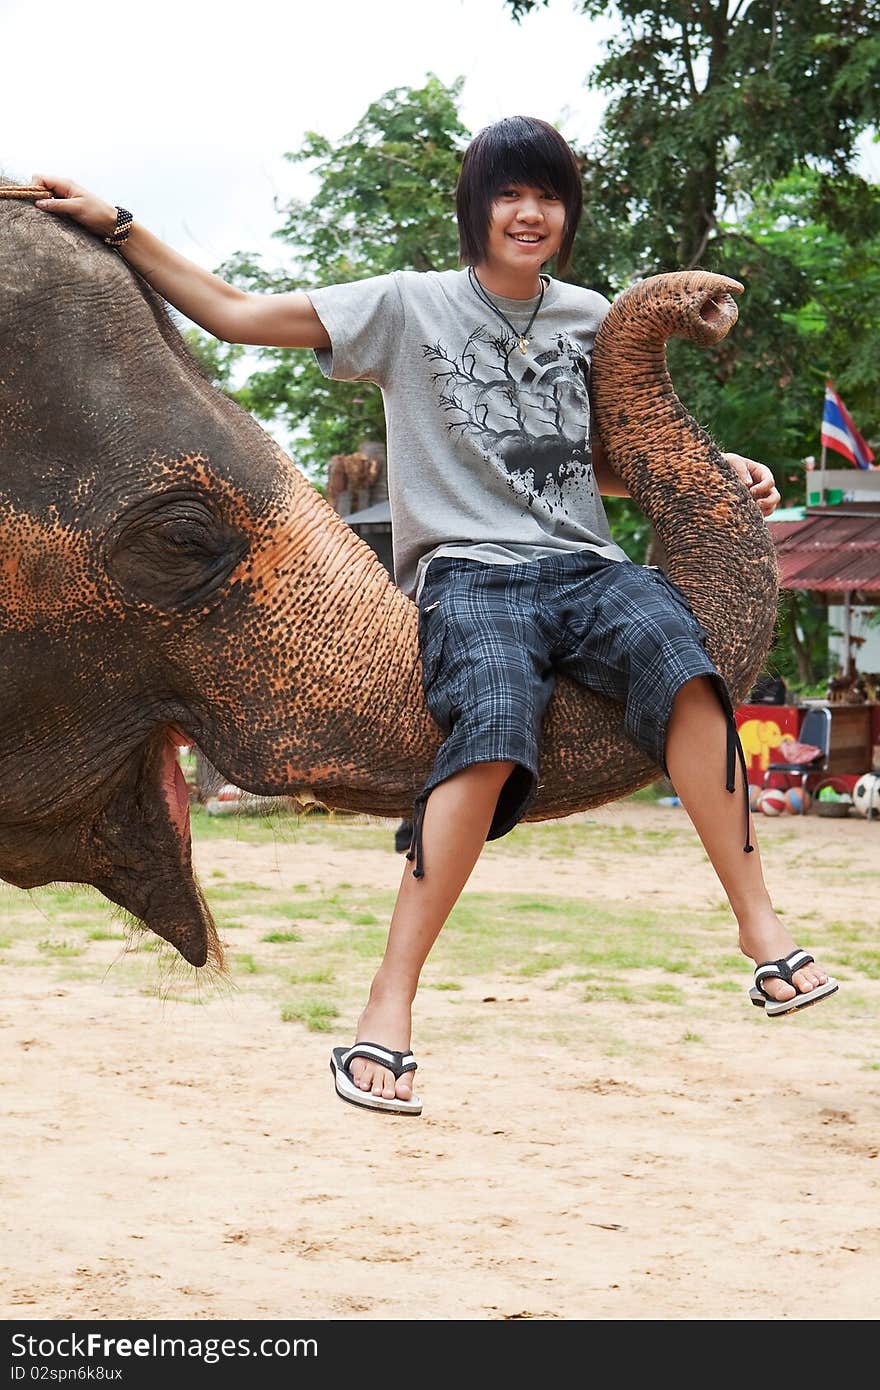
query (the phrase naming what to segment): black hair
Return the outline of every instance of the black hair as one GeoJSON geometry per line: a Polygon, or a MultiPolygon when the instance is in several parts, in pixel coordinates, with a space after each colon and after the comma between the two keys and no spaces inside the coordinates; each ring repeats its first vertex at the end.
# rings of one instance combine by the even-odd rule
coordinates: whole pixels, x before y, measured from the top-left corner
{"type": "Polygon", "coordinates": [[[481,130],[465,151],[456,187],[456,202],[461,260],[463,264],[478,264],[485,258],[493,203],[506,185],[517,184],[546,188],[561,200],[565,208],[565,221],[562,239],[556,258],[557,273],[564,275],[568,270],[573,242],[583,204],[581,171],[571,148],[554,127],[539,118],[515,116],[505,118],[481,130]]]}

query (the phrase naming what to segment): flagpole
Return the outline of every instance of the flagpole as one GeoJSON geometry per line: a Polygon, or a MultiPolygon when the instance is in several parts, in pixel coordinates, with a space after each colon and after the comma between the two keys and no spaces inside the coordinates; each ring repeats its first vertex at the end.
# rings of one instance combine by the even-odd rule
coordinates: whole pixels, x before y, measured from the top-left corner
{"type": "MultiPolygon", "coordinates": [[[[827,446],[820,430],[820,443],[821,447],[819,469],[818,506],[824,506],[825,500],[825,475],[827,463],[827,446]]],[[[822,373],[827,395],[830,378],[827,370],[822,373]]],[[[825,402],[823,396],[823,412],[822,419],[824,428],[825,408],[825,402]]]]}
{"type": "Polygon", "coordinates": [[[855,674],[852,659],[852,625],[851,608],[852,592],[847,590],[844,594],[844,627],[843,631],[844,643],[844,676],[850,678],[855,674]]]}

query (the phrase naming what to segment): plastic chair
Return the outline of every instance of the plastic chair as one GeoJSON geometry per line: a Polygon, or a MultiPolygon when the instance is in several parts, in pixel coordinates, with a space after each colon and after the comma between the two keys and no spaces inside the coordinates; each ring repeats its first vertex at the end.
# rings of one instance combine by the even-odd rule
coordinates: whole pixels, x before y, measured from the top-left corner
{"type": "MultiPolygon", "coordinates": [[[[767,786],[771,774],[782,773],[800,777],[801,792],[806,792],[809,778],[819,778],[828,771],[831,737],[831,710],[826,707],[812,707],[804,716],[797,742],[818,748],[819,752],[808,762],[778,762],[769,764],[764,774],[763,785],[767,786]]],[[[805,798],[802,798],[802,814],[806,809],[805,798]]]]}

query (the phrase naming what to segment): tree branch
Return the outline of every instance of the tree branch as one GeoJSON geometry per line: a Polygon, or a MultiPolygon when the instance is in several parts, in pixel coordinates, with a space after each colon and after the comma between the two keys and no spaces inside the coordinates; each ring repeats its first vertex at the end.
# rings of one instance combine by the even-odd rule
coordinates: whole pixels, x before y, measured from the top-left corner
{"type": "Polygon", "coordinates": [[[687,23],[683,22],[681,26],[683,56],[691,95],[697,99],[700,95],[694,71],[687,23]]]}

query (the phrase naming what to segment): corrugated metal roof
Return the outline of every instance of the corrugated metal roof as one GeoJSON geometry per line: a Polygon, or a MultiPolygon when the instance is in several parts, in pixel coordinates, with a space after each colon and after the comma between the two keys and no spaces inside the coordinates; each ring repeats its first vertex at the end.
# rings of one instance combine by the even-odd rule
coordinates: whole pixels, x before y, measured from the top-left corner
{"type": "Polygon", "coordinates": [[[864,510],[851,506],[843,510],[809,511],[802,521],[769,521],[768,526],[778,554],[781,588],[833,593],[856,592],[880,596],[880,511],[874,507],[864,510]]]}

